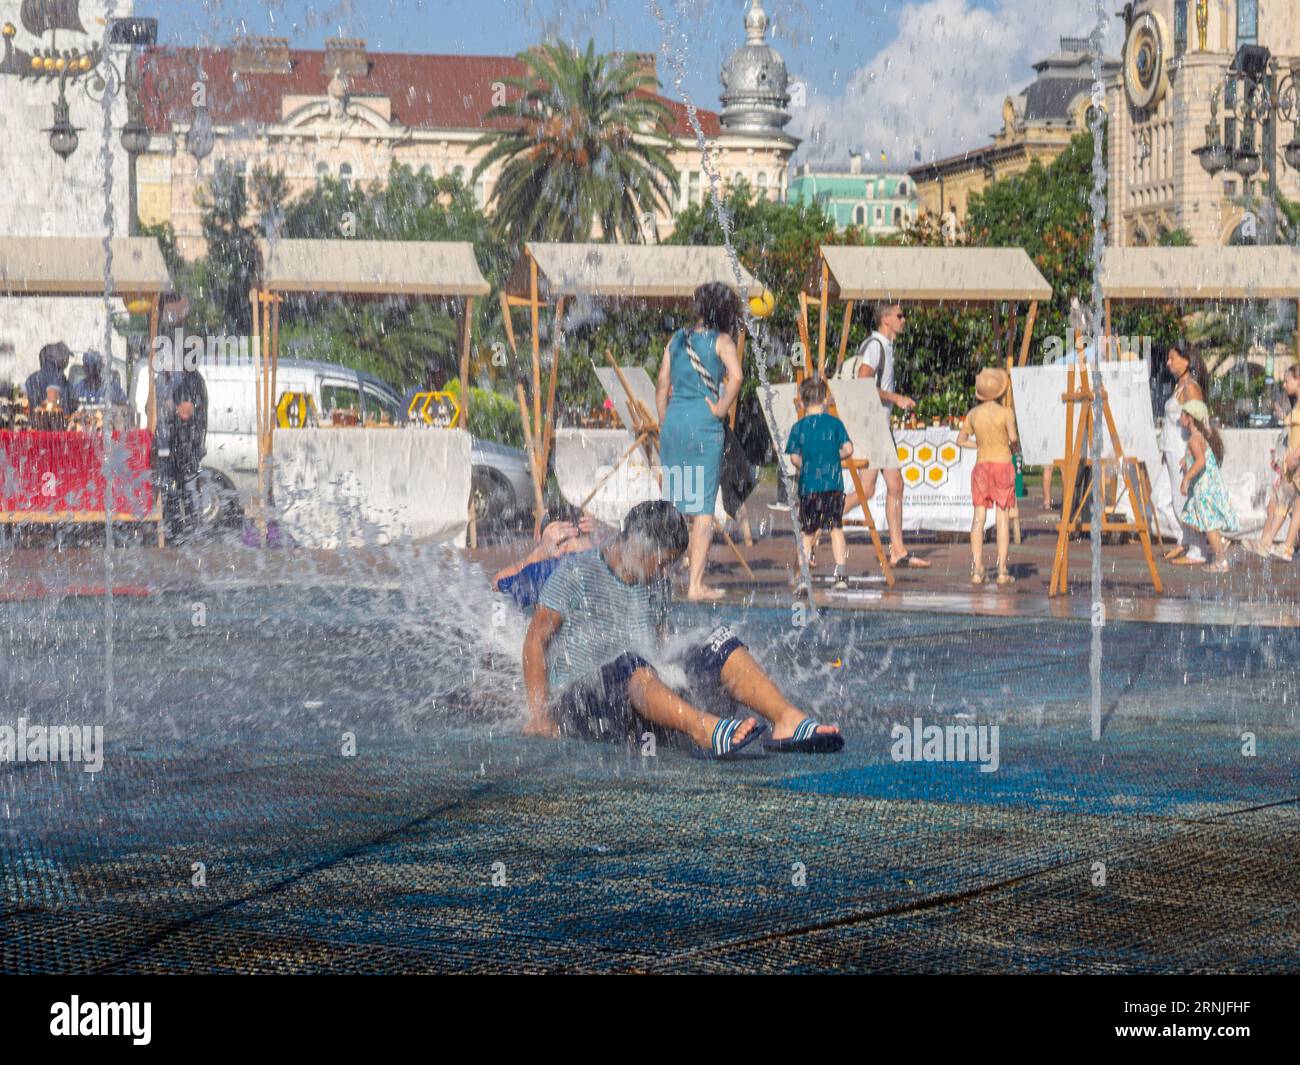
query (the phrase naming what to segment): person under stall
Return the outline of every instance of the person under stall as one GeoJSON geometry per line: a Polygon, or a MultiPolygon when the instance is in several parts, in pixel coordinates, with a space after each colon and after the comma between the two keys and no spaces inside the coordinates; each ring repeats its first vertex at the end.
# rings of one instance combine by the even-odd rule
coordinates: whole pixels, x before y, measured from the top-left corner
{"type": "Polygon", "coordinates": [[[39,368],[26,379],[24,387],[30,410],[34,412],[51,399],[51,389],[58,389],[59,404],[63,415],[70,415],[77,410],[77,401],[70,388],[66,372],[72,358],[72,352],[63,341],[43,346],[39,353],[39,368]]]}
{"type": "Polygon", "coordinates": [[[84,353],[82,361],[84,373],[81,379],[73,386],[72,393],[78,405],[87,406],[105,406],[119,407],[127,405],[127,398],[116,370],[106,376],[104,372],[104,361],[99,352],[91,350],[84,353]]]}

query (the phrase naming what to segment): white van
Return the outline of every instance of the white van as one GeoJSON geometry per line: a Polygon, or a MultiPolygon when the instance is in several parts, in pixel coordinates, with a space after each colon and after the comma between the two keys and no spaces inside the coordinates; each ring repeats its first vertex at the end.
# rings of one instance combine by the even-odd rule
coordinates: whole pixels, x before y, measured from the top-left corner
{"type": "MultiPolygon", "coordinates": [[[[206,385],[208,400],[206,451],[200,482],[202,525],[209,526],[236,521],[256,495],[258,454],[256,434],[255,384],[258,370],[251,359],[201,361],[198,368],[206,385]]],[[[368,373],[332,363],[280,358],[276,374],[276,393],[301,392],[310,395],[323,422],[339,409],[360,410],[363,419],[381,416],[400,425],[405,419],[401,398],[383,381],[368,373]]],[[[531,507],[532,485],[526,458],[520,449],[477,439],[472,442],[472,490],[481,521],[507,521],[531,507]]],[[[140,372],[134,381],[132,402],[143,423],[148,401],[148,375],[140,372]]]]}

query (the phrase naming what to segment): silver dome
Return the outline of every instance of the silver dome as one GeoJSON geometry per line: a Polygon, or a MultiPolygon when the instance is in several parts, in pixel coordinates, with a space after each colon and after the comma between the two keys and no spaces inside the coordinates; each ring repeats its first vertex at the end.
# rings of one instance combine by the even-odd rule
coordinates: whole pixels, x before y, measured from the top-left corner
{"type": "Polygon", "coordinates": [[[779,133],[790,120],[787,70],[784,61],[778,52],[765,42],[769,22],[760,0],[753,0],[745,18],[747,42],[727,59],[721,73],[723,109],[720,116],[722,126],[727,130],[779,133]]]}

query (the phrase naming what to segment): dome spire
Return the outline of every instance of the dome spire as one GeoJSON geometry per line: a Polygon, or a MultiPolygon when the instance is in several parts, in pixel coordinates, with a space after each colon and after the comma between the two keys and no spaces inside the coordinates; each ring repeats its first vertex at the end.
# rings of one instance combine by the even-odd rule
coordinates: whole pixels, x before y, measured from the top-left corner
{"type": "Polygon", "coordinates": [[[746,42],[728,57],[721,72],[723,86],[721,124],[727,130],[783,136],[782,130],[790,120],[787,70],[783,59],[766,41],[769,19],[760,0],[751,0],[745,16],[746,42]]]}

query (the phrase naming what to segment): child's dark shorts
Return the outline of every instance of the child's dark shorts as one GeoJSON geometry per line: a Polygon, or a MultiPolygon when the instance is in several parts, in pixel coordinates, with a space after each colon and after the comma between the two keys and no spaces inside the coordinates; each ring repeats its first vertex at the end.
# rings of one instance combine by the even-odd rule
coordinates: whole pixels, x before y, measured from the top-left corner
{"type": "MultiPolygon", "coordinates": [[[[653,668],[641,655],[628,652],[567,686],[552,704],[551,712],[562,732],[589,740],[634,741],[648,730],[662,737],[664,733],[643,718],[632,705],[629,693],[630,679],[639,668],[653,668]]],[[[719,625],[700,643],[693,646],[675,660],[683,669],[690,681],[690,691],[680,693],[699,707],[701,697],[725,698],[720,672],[732,653],[745,646],[728,625],[719,625]]]]}
{"type": "Polygon", "coordinates": [[[800,527],[803,533],[810,535],[823,530],[832,530],[842,528],[845,494],[842,490],[813,493],[799,496],[799,511],[800,527]]]}

